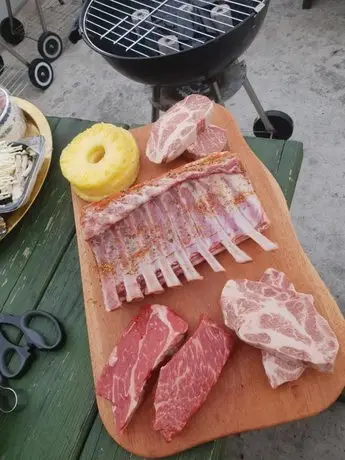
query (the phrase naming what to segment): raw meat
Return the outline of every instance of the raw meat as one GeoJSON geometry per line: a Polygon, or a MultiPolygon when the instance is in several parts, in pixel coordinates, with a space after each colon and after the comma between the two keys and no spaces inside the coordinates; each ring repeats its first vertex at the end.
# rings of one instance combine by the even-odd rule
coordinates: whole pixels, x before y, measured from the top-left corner
{"type": "Polygon", "coordinates": [[[155,414],[154,430],[160,431],[164,438],[169,441],[184,428],[191,417],[203,404],[211,390],[217,382],[221,372],[232,350],[235,340],[235,336],[227,332],[206,316],[202,316],[199,326],[185,344],[166,365],[161,368],[154,400],[155,414]]]}
{"type": "Polygon", "coordinates": [[[183,274],[189,282],[201,278],[194,266],[205,259],[215,272],[224,270],[213,255],[225,249],[240,263],[251,260],[249,256],[236,245],[240,242],[250,237],[265,250],[273,250],[277,246],[260,233],[269,227],[269,221],[249,181],[245,175],[239,160],[227,153],[213,155],[178,168],[158,178],[132,188],[128,191],[117,196],[85,207],[82,223],[85,238],[89,240],[97,262],[101,280],[105,306],[109,311],[118,308],[124,300],[128,302],[142,298],[147,294],[161,292],[164,285],[171,287],[180,285],[179,275],[183,274]]]}
{"type": "MultiPolygon", "coordinates": [[[[261,352],[263,365],[267,376],[272,387],[272,388],[276,388],[284,383],[298,379],[303,373],[307,366],[304,362],[295,359],[287,360],[284,356],[277,353],[274,354],[263,350],[261,352]]],[[[266,270],[260,280],[275,287],[292,291],[296,294],[296,291],[293,285],[283,272],[280,272],[272,268],[266,270]]]]}
{"type": "Polygon", "coordinates": [[[287,382],[297,380],[303,373],[307,366],[304,362],[294,359],[287,360],[285,356],[278,353],[274,354],[273,353],[262,350],[262,360],[265,372],[272,388],[275,389],[279,386],[287,382]]]}
{"type": "Polygon", "coordinates": [[[213,153],[225,151],[224,150],[227,144],[227,138],[226,131],[218,126],[211,125],[205,129],[205,130],[198,134],[196,141],[188,147],[184,155],[192,159],[197,159],[202,158],[209,155],[213,153]]]}
{"type": "Polygon", "coordinates": [[[135,317],[129,325],[115,348],[112,352],[106,365],[96,385],[96,393],[111,401],[113,405],[113,414],[117,430],[121,431],[126,427],[142,400],[146,384],[153,370],[157,368],[166,357],[174,353],[181,344],[187,332],[188,324],[164,305],[148,305],[141,308],[139,315],[135,317]]]}
{"type": "Polygon", "coordinates": [[[229,328],[235,331],[239,338],[248,343],[265,351],[263,355],[263,362],[266,373],[273,389],[285,382],[298,378],[303,372],[306,366],[312,366],[323,372],[332,372],[339,346],[337,339],[326,320],[315,309],[313,296],[297,292],[284,273],[269,268],[264,274],[261,280],[257,282],[248,280],[231,280],[226,283],[221,296],[221,305],[225,323],[229,328]]]}
{"type": "Polygon", "coordinates": [[[146,156],[154,163],[164,163],[172,161],[179,156],[197,139],[197,135],[206,128],[210,120],[213,108],[213,102],[205,96],[193,94],[187,97],[173,106],[152,125],[151,131],[146,148],[146,156]]]}

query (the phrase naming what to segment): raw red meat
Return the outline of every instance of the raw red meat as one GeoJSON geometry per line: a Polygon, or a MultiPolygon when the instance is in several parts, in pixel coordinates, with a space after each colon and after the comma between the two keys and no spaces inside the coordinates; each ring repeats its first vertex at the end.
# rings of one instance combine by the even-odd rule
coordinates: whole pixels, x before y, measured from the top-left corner
{"type": "Polygon", "coordinates": [[[220,127],[213,125],[209,125],[205,130],[198,134],[196,141],[190,145],[188,147],[184,155],[194,160],[202,158],[209,155],[213,153],[220,152],[224,151],[228,141],[227,138],[226,131],[220,127]]]}
{"type": "Polygon", "coordinates": [[[266,373],[273,389],[285,382],[298,378],[303,372],[306,366],[312,366],[323,372],[330,372],[333,368],[339,346],[337,339],[328,323],[315,309],[313,296],[297,292],[284,273],[269,268],[264,274],[261,280],[257,282],[248,280],[231,280],[226,283],[221,296],[221,305],[225,323],[229,328],[235,331],[239,338],[248,343],[265,351],[263,361],[266,373]]]}
{"type": "Polygon", "coordinates": [[[198,133],[202,132],[207,126],[211,117],[213,106],[213,102],[205,96],[193,94],[187,97],[173,106],[152,125],[151,131],[146,148],[146,155],[153,163],[164,163],[172,161],[183,153],[192,143],[196,141],[198,133]]]}
{"type": "Polygon", "coordinates": [[[202,316],[199,326],[194,333],[183,346],[166,365],[161,368],[154,400],[155,414],[154,429],[161,432],[165,439],[169,441],[183,429],[191,417],[203,404],[211,390],[217,382],[221,372],[232,350],[235,340],[235,336],[227,332],[206,316],[202,316]]]}
{"type": "Polygon", "coordinates": [[[240,242],[250,237],[265,250],[273,250],[277,246],[261,234],[270,224],[249,180],[245,175],[239,160],[227,153],[213,155],[178,168],[158,178],[132,188],[128,191],[117,196],[88,206],[84,210],[82,225],[85,237],[89,240],[98,264],[106,309],[111,310],[118,308],[124,300],[128,302],[141,298],[145,295],[162,291],[164,285],[171,287],[180,285],[179,275],[184,274],[188,281],[201,279],[194,267],[205,259],[215,272],[224,270],[213,255],[225,249],[240,263],[251,260],[249,256],[236,245],[240,242]]]}
{"type": "Polygon", "coordinates": [[[117,430],[121,431],[126,427],[142,400],[146,384],[153,370],[157,368],[167,356],[172,355],[181,344],[187,332],[188,324],[164,305],[148,305],[141,308],[139,315],[135,317],[129,325],[111,354],[107,363],[100,377],[97,382],[96,389],[97,394],[111,401],[113,405],[113,414],[117,430]]]}

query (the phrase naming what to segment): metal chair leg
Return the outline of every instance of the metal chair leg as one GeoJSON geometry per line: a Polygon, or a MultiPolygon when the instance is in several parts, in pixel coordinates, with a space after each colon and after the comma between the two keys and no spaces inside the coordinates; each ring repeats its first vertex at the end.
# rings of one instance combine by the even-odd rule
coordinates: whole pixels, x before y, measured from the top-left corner
{"type": "Polygon", "coordinates": [[[16,31],[15,32],[14,21],[14,17],[12,8],[10,0],[6,0],[6,4],[7,8],[8,16],[10,23],[11,31],[12,35],[14,35],[16,31]]]}
{"type": "Polygon", "coordinates": [[[4,48],[13,56],[21,62],[28,67],[29,67],[30,63],[20,54],[13,48],[13,46],[8,45],[1,37],[0,40],[0,46],[4,48]]]}
{"type": "Polygon", "coordinates": [[[243,82],[243,86],[247,94],[254,106],[267,132],[274,134],[275,130],[265,112],[263,107],[260,102],[254,90],[247,77],[246,77],[243,82]]]}
{"type": "Polygon", "coordinates": [[[40,0],[35,0],[36,4],[36,8],[38,13],[42,28],[43,32],[48,32],[47,27],[42,7],[41,2],[40,0]]]}

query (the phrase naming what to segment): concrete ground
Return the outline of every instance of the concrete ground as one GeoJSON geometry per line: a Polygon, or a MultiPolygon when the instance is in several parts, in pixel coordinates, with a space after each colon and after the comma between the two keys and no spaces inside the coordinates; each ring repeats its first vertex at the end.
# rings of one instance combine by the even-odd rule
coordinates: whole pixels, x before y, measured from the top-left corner
{"type": "MultiPolygon", "coordinates": [[[[304,161],[291,212],[300,241],[341,308],[345,313],[345,207],[345,0],[314,0],[313,8],[304,12],[301,8],[302,0],[272,0],[267,18],[259,35],[246,54],[248,75],[266,109],[279,109],[288,112],[295,122],[294,139],[303,141],[305,149],[304,161]]],[[[100,57],[81,42],[68,48],[65,53],[54,65],[56,79],[52,87],[43,94],[28,85],[23,93],[48,115],[71,116],[96,120],[144,123],[150,120],[150,107],[143,87],[119,75],[100,57]]],[[[345,403],[337,403],[322,414],[307,420],[261,431],[247,433],[230,438],[227,442],[225,458],[231,460],[239,459],[258,460],[321,460],[326,459],[343,460],[345,456],[345,403]]],[[[229,109],[237,118],[244,133],[250,132],[256,112],[242,89],[227,104],[229,109]]],[[[17,47],[28,57],[37,55],[34,44],[29,40],[17,47]]],[[[59,25],[60,32],[74,19],[65,14],[63,27],[59,25]]],[[[72,12],[79,0],[71,0],[68,5],[72,12]]],[[[4,53],[5,62],[11,64],[12,60],[4,53]]]]}

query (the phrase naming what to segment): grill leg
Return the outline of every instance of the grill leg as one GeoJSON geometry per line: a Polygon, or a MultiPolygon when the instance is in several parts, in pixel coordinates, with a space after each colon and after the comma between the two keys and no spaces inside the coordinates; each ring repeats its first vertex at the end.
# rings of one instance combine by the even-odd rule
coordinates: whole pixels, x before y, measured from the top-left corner
{"type": "Polygon", "coordinates": [[[160,112],[159,108],[160,102],[161,89],[159,85],[157,85],[153,87],[152,92],[152,100],[151,102],[152,106],[151,119],[152,123],[158,120],[160,112]]]}
{"type": "Polygon", "coordinates": [[[254,106],[267,132],[269,132],[273,134],[275,131],[260,102],[254,90],[247,77],[246,77],[243,82],[243,86],[247,94],[254,106]]]}
{"type": "Polygon", "coordinates": [[[213,94],[213,95],[215,102],[219,104],[224,106],[224,101],[223,101],[219,86],[218,82],[216,81],[212,81],[211,83],[211,87],[213,94]]]}
{"type": "Polygon", "coordinates": [[[302,8],[305,9],[310,9],[312,6],[312,0],[303,0],[302,8]]]}

